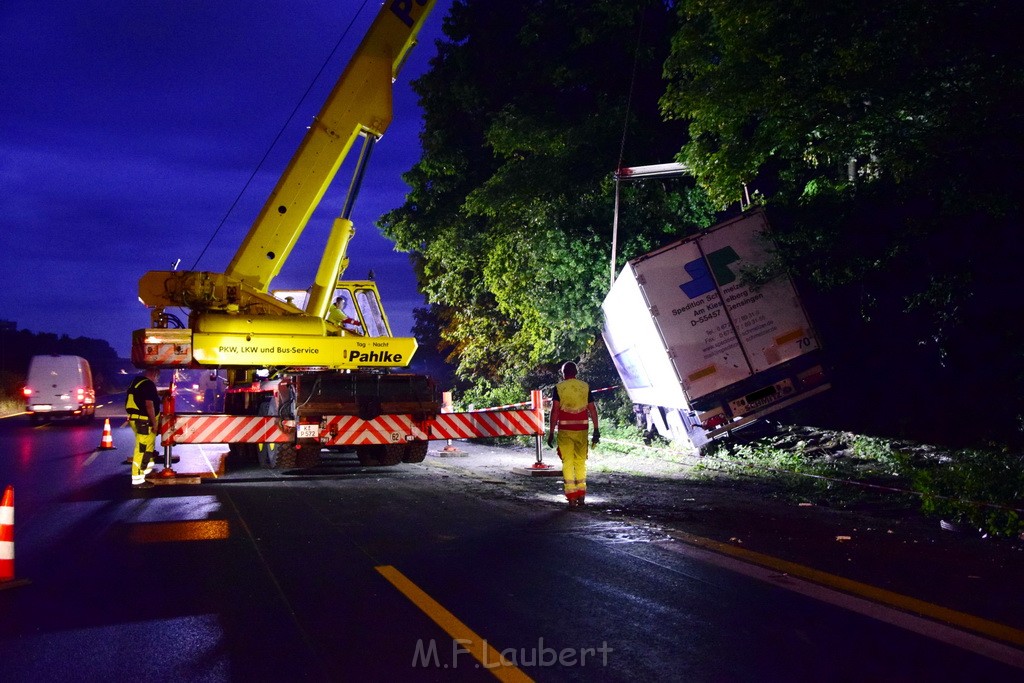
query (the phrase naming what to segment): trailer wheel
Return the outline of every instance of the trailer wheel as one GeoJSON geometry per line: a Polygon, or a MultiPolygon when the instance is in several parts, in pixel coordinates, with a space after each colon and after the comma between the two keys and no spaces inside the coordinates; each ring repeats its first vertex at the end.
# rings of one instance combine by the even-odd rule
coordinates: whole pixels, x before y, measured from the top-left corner
{"type": "Polygon", "coordinates": [[[375,451],[376,446],[355,446],[355,452],[361,466],[366,466],[377,465],[377,459],[375,451]]]}
{"type": "Polygon", "coordinates": [[[402,462],[414,464],[423,462],[428,452],[429,442],[424,440],[422,441],[417,440],[405,444],[402,462]]]}
{"type": "Polygon", "coordinates": [[[391,466],[396,465],[402,462],[405,452],[404,444],[397,444],[392,443],[381,446],[381,452],[378,456],[378,461],[380,465],[387,466],[391,466]]]}

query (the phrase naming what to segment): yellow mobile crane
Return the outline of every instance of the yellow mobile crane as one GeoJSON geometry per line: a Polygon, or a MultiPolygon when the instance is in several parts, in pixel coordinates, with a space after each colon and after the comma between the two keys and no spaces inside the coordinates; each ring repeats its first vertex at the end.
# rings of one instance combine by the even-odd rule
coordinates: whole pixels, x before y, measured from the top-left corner
{"type": "Polygon", "coordinates": [[[278,443],[278,466],[288,467],[303,460],[301,450],[315,458],[321,444],[355,444],[361,460],[389,464],[421,461],[426,453],[426,434],[415,426],[441,410],[431,381],[422,376],[384,371],[408,366],[416,349],[416,339],[393,337],[373,280],[339,281],[348,263],[347,246],[354,232],[350,214],[374,142],[382,136],[392,119],[392,85],[436,0],[386,0],[224,273],[179,271],[151,271],[140,278],[139,299],[151,309],[151,327],[133,332],[132,359],[137,367],[225,369],[230,385],[225,417],[260,414],[270,419],[259,434],[238,435],[222,425],[213,435],[195,436],[196,427],[172,414],[161,429],[165,442],[230,443],[233,453],[251,454],[258,444],[278,443]],[[364,138],[356,168],[340,218],[334,221],[315,279],[300,307],[293,297],[278,297],[269,289],[347,155],[358,138],[364,138]],[[358,416],[361,425],[353,434],[339,436],[344,416],[358,416]],[[187,328],[167,309],[172,306],[189,310],[187,328]],[[375,427],[368,422],[387,415],[396,416],[389,428],[375,427]],[[266,375],[281,382],[269,390],[258,379],[266,375]]]}

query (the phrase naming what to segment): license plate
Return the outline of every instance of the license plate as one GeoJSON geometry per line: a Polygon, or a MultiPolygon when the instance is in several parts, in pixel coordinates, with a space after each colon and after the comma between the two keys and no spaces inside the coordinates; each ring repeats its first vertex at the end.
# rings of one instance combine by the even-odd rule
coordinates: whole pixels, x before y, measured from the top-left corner
{"type": "Polygon", "coordinates": [[[36,412],[46,412],[52,410],[52,405],[48,404],[37,404],[32,406],[32,410],[36,412]]]}
{"type": "Polygon", "coordinates": [[[304,439],[319,438],[319,424],[299,424],[297,432],[298,439],[304,439]]]}

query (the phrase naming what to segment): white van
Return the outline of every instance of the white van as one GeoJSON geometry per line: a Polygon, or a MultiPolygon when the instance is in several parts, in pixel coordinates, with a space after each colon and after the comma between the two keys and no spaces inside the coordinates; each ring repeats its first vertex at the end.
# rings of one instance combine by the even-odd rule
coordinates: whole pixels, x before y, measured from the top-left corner
{"type": "Polygon", "coordinates": [[[33,357],[30,362],[24,394],[26,411],[33,422],[54,417],[70,417],[88,421],[94,417],[96,399],[90,365],[83,357],[68,355],[42,355],[33,357]]]}

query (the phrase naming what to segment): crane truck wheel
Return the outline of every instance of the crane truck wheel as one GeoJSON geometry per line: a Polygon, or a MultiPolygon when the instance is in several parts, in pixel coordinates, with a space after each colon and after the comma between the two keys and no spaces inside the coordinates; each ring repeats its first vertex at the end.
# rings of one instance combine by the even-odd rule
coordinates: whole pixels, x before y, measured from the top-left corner
{"type": "Polygon", "coordinates": [[[276,448],[276,459],[274,463],[274,469],[282,470],[287,469],[294,469],[297,465],[297,452],[293,443],[279,443],[276,448]]]}
{"type": "Polygon", "coordinates": [[[320,445],[315,439],[308,442],[304,440],[297,445],[293,443],[286,443],[278,444],[276,450],[276,461],[274,468],[279,470],[292,469],[305,469],[314,467],[320,464],[320,445]]]}
{"type": "Polygon", "coordinates": [[[402,462],[407,463],[420,463],[424,461],[428,451],[429,442],[424,440],[422,441],[413,441],[404,445],[404,453],[402,462]]]}
{"type": "Polygon", "coordinates": [[[405,444],[397,443],[393,444],[384,444],[361,446],[356,446],[356,454],[361,465],[366,466],[391,466],[396,465],[402,462],[405,452],[405,444]]]}
{"type": "Polygon", "coordinates": [[[306,469],[315,467],[321,463],[321,445],[317,440],[301,441],[297,453],[297,466],[301,469],[306,469]]]}

